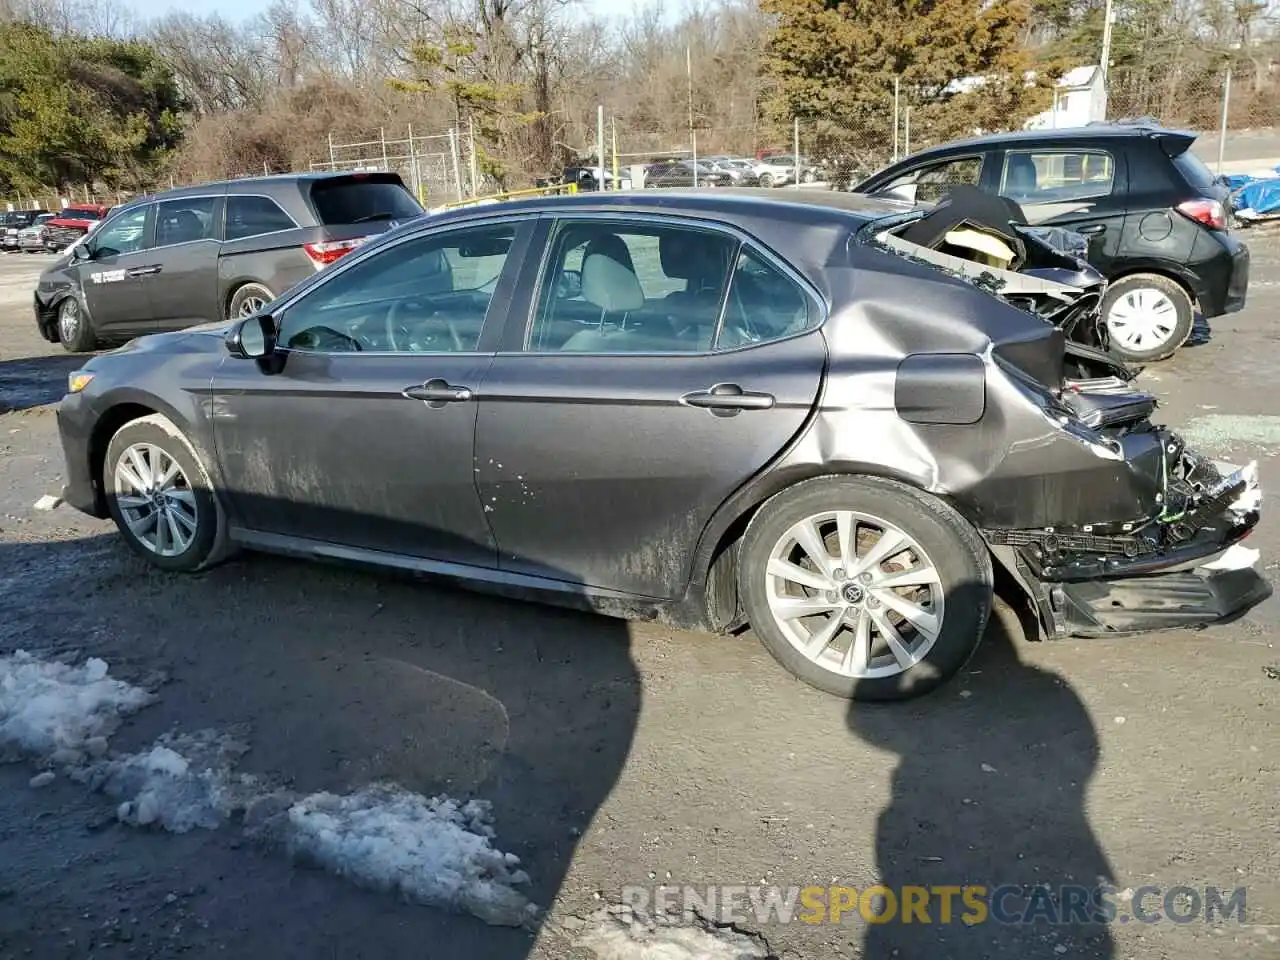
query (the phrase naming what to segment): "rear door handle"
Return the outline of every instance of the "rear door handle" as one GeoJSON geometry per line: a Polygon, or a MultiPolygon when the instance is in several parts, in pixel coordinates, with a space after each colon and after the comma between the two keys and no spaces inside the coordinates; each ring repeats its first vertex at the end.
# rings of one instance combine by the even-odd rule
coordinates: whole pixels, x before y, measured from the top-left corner
{"type": "Polygon", "coordinates": [[[1104,233],[1106,230],[1106,226],[1102,224],[1095,224],[1082,227],[1075,231],[1083,235],[1098,235],[1104,233]]]}
{"type": "Polygon", "coordinates": [[[163,268],[159,265],[150,265],[141,267],[133,268],[126,271],[126,276],[130,278],[134,278],[151,275],[159,274],[163,268]]]}
{"type": "Polygon", "coordinates": [[[407,387],[401,392],[407,398],[424,401],[431,407],[439,407],[451,402],[464,402],[472,399],[472,391],[466,387],[450,385],[446,380],[439,378],[434,378],[422,384],[407,387]]]}
{"type": "Polygon", "coordinates": [[[715,412],[733,413],[742,410],[761,410],[773,408],[776,398],[768,393],[744,391],[742,387],[735,383],[719,383],[707,390],[688,393],[680,397],[680,402],[685,405],[709,409],[715,412]]]}

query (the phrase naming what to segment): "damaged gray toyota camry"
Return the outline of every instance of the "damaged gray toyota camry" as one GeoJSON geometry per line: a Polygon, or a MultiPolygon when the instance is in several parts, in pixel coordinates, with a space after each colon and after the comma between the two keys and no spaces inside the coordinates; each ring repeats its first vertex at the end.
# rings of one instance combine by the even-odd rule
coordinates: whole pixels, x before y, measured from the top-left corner
{"type": "Polygon", "coordinates": [[[245,320],[140,338],[75,370],[58,414],[67,467],[66,501],[98,517],[112,516],[131,548],[162,570],[198,571],[241,547],[414,571],[482,588],[706,631],[752,630],[788,671],[825,692],[858,699],[902,699],[934,688],[964,665],[986,628],[997,582],[1011,584],[1044,638],[1120,635],[1218,622],[1244,613],[1271,593],[1243,541],[1260,519],[1256,469],[1209,461],[1151,418],[1157,403],[1100,347],[1073,343],[1096,322],[1104,281],[1068,253],[981,202],[943,204],[928,214],[848,194],[717,190],[541,198],[422,217],[376,239],[245,320]]]}

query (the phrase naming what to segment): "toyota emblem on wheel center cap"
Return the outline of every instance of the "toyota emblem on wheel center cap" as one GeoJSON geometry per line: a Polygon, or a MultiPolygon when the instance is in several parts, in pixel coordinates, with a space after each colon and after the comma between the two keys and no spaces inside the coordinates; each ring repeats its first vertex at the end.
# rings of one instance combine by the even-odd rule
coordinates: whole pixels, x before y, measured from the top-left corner
{"type": "Polygon", "coordinates": [[[841,593],[843,598],[846,603],[851,604],[861,603],[864,597],[864,592],[862,587],[855,583],[847,583],[842,588],[841,593]]]}

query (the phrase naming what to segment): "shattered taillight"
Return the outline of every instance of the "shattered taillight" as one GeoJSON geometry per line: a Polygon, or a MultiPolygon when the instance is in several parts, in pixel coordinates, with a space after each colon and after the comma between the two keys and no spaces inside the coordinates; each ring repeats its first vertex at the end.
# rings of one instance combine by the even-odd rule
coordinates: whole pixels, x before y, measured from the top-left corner
{"type": "Polygon", "coordinates": [[[1225,208],[1217,199],[1201,198],[1184,202],[1178,205],[1176,209],[1182,214],[1192,220],[1212,229],[1227,230],[1227,221],[1225,208]]]}
{"type": "Polygon", "coordinates": [[[306,243],[302,244],[304,251],[318,269],[334,262],[364,243],[369,237],[361,237],[345,240],[306,243]]]}

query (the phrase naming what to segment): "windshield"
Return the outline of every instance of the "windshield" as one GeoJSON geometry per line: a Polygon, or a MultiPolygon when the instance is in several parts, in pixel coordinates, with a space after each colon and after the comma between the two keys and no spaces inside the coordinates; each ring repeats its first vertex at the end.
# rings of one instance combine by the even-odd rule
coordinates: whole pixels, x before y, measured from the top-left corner
{"type": "Polygon", "coordinates": [[[423,210],[398,178],[388,179],[385,175],[381,178],[359,177],[316,181],[311,185],[310,196],[320,221],[324,225],[354,224],[378,221],[397,220],[402,221],[412,219],[422,214],[423,210]]]}
{"type": "Polygon", "coordinates": [[[59,214],[59,218],[81,220],[100,220],[102,215],[99,211],[88,209],[78,209],[66,208],[59,214]]]}
{"type": "Polygon", "coordinates": [[[1188,150],[1173,158],[1173,163],[1191,187],[1201,191],[1211,190],[1215,183],[1215,176],[1203,161],[1188,150]]]}

